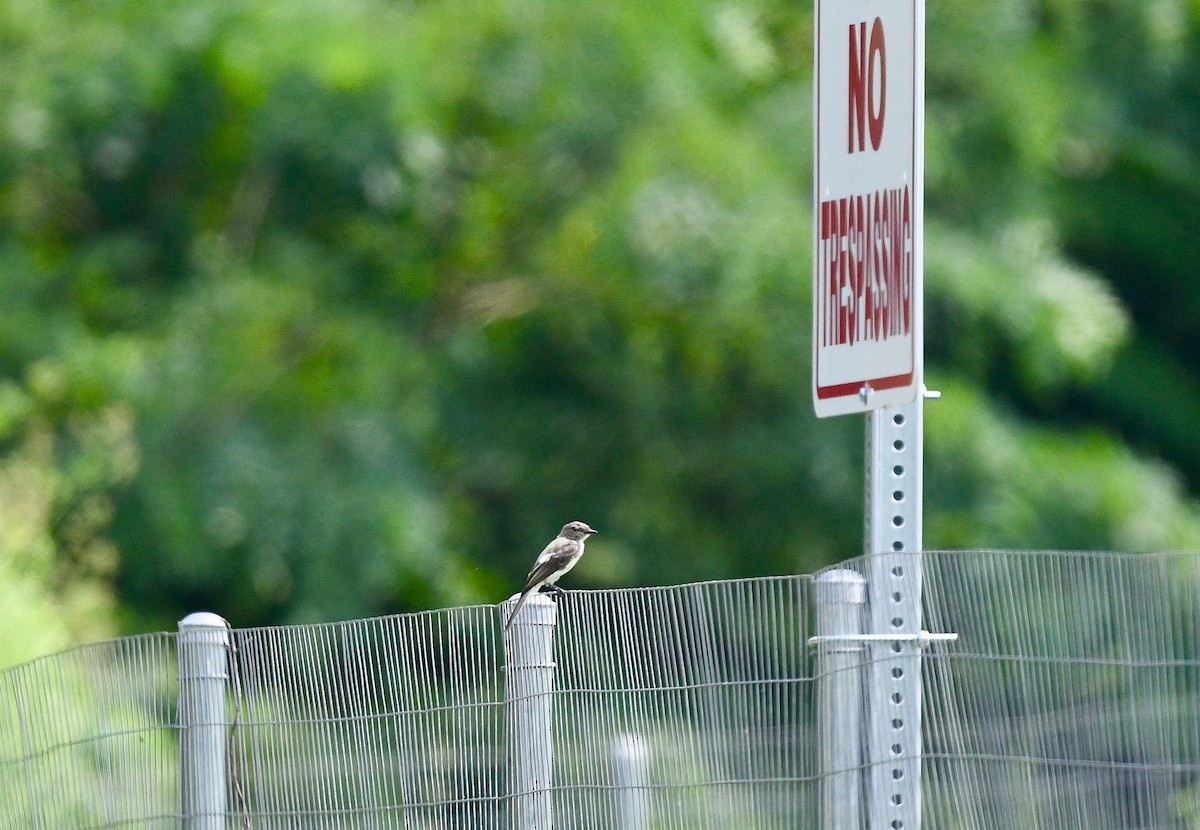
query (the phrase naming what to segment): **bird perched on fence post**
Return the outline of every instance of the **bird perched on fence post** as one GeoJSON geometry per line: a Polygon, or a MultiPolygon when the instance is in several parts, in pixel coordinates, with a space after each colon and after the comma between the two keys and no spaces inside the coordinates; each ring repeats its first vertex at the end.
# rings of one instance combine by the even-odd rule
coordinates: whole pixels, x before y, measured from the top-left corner
{"type": "Polygon", "coordinates": [[[528,576],[524,587],[504,627],[505,632],[510,627],[517,614],[531,595],[543,586],[547,586],[557,593],[563,592],[555,583],[574,566],[582,556],[586,539],[597,532],[584,522],[572,521],[563,526],[557,537],[546,546],[536,560],[528,576]]]}

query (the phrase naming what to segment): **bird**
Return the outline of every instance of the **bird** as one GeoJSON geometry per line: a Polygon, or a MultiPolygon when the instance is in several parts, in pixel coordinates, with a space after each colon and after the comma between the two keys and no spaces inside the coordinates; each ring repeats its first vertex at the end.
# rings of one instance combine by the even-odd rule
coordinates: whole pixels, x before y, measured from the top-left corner
{"type": "Polygon", "coordinates": [[[508,630],[519,611],[531,595],[543,586],[548,586],[557,593],[563,592],[555,583],[577,563],[584,553],[585,539],[598,532],[582,521],[573,521],[564,525],[556,538],[547,544],[536,560],[528,575],[525,585],[504,627],[504,631],[508,630]]]}

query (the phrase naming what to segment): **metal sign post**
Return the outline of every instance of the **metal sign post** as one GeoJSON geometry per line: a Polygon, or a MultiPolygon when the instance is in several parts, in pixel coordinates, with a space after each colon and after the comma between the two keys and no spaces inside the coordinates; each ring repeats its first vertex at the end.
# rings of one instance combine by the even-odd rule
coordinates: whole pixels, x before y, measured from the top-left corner
{"type": "MultiPolygon", "coordinates": [[[[932,638],[921,629],[922,565],[921,561],[923,393],[923,258],[924,0],[815,0],[814,112],[813,405],[818,416],[866,413],[865,543],[868,608],[866,633],[860,637],[866,655],[865,800],[863,823],[870,830],[918,830],[920,823],[921,717],[921,648],[932,638]]],[[[827,809],[835,820],[846,817],[827,809]]]]}
{"type": "Polygon", "coordinates": [[[868,631],[898,639],[869,641],[867,668],[867,828],[918,828],[920,824],[921,709],[922,587],[921,533],[923,399],[919,397],[913,404],[878,409],[868,414],[866,432],[866,492],[865,529],[869,602],[868,631]]]}

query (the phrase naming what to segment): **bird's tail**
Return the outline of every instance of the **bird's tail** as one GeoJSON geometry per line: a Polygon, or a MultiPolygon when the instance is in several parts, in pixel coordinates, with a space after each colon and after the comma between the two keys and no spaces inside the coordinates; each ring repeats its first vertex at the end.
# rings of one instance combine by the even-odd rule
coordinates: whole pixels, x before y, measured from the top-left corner
{"type": "Polygon", "coordinates": [[[506,633],[516,617],[518,613],[533,592],[531,589],[526,589],[520,596],[505,624],[503,630],[506,633]]]}

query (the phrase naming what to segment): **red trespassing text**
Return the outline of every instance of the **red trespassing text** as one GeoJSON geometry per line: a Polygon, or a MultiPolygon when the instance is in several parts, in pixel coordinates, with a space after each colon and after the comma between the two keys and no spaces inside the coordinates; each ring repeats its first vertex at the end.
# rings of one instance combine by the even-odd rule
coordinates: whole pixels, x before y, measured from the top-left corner
{"type": "Polygon", "coordinates": [[[878,341],[912,332],[913,268],[913,244],[911,190],[905,187],[823,201],[820,206],[820,235],[817,254],[817,278],[821,287],[817,294],[820,334],[823,346],[850,344],[861,341],[878,341]]]}

